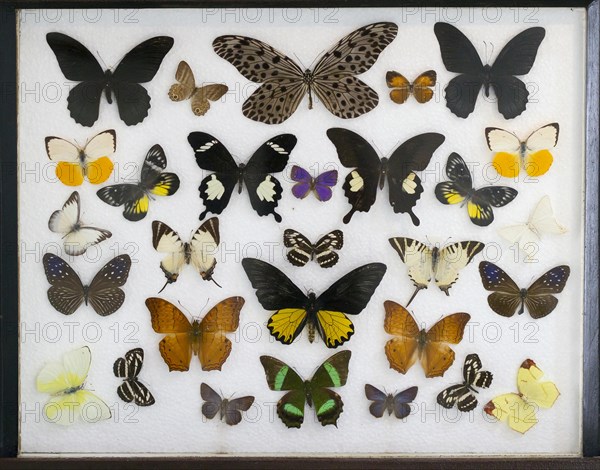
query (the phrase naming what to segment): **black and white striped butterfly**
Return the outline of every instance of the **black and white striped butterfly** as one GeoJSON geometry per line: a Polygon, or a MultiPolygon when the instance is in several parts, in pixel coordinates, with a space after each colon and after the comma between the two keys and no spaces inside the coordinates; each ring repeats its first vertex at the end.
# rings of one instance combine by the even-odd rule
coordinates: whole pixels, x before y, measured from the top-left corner
{"type": "Polygon", "coordinates": [[[51,216],[48,223],[49,229],[53,232],[58,233],[62,235],[64,248],[66,253],[71,256],[78,256],[83,254],[90,246],[95,245],[111,237],[112,233],[107,230],[85,225],[80,218],[80,214],[81,210],[79,193],[75,190],[64,204],[61,210],[55,211],[51,216]]]}
{"type": "Polygon", "coordinates": [[[323,236],[313,245],[308,238],[299,232],[291,229],[286,229],[284,233],[284,246],[290,249],[287,254],[287,259],[292,265],[300,267],[305,266],[309,261],[314,259],[323,268],[328,268],[334,266],[339,261],[339,255],[333,250],[340,250],[343,246],[343,232],[340,230],[335,230],[323,236]]]}
{"type": "Polygon", "coordinates": [[[136,348],[127,352],[124,358],[121,357],[116,360],[113,366],[113,372],[116,377],[124,379],[122,384],[118,387],[117,392],[118,396],[124,401],[128,403],[133,402],[139,406],[149,406],[154,404],[155,400],[152,394],[145,385],[140,382],[138,378],[143,365],[144,356],[144,352],[142,348],[136,348]]]}
{"type": "Polygon", "coordinates": [[[493,376],[491,372],[482,370],[482,364],[477,354],[469,354],[465,359],[463,367],[463,373],[464,383],[453,385],[440,392],[437,397],[437,403],[445,408],[449,409],[457,405],[458,411],[467,412],[475,409],[478,403],[476,396],[473,394],[479,392],[473,387],[483,388],[487,388],[492,384],[493,376]]]}
{"type": "Polygon", "coordinates": [[[110,315],[120,308],[125,299],[125,294],[121,288],[127,280],[131,264],[131,258],[126,254],[115,257],[102,267],[89,285],[85,286],[79,276],[65,260],[51,253],[46,253],[43,258],[43,263],[47,280],[51,285],[47,293],[50,303],[56,310],[65,315],[72,315],[85,301],[86,305],[90,304],[97,314],[104,316],[110,315]]]}
{"type": "Polygon", "coordinates": [[[355,76],[367,72],[374,64],[380,54],[396,37],[399,28],[395,23],[383,22],[367,25],[354,31],[343,38],[320,58],[312,70],[303,70],[290,58],[262,41],[248,37],[232,35],[216,37],[212,45],[218,55],[233,64],[244,77],[253,82],[262,84],[243,104],[242,111],[245,116],[253,120],[269,124],[278,124],[286,120],[295,112],[303,98],[308,92],[309,102],[309,109],[312,109],[313,92],[331,113],[338,117],[345,119],[357,117],[370,111],[377,106],[379,98],[374,90],[355,76]]]}
{"type": "Polygon", "coordinates": [[[373,416],[378,418],[382,417],[386,410],[389,416],[393,412],[397,419],[401,419],[406,418],[411,412],[410,404],[416,397],[418,391],[418,387],[414,386],[396,394],[388,394],[378,389],[370,384],[365,384],[365,394],[367,398],[374,402],[369,405],[370,412],[373,416]]]}
{"type": "Polygon", "coordinates": [[[261,216],[272,214],[277,222],[281,222],[281,216],[275,212],[278,202],[281,198],[282,188],[280,182],[271,174],[283,171],[288,162],[289,156],[297,142],[297,138],[291,134],[282,134],[268,140],[257,149],[249,160],[247,164],[242,163],[238,166],[230,153],[221,142],[209,134],[201,132],[191,132],[188,137],[188,141],[195,153],[196,162],[201,169],[214,172],[203,179],[199,188],[201,197],[206,209],[199,215],[202,221],[208,212],[219,214],[227,207],[236,184],[240,194],[244,184],[246,186],[252,208],[261,216]]]}
{"type": "Polygon", "coordinates": [[[223,398],[213,389],[205,383],[201,383],[201,396],[205,401],[202,406],[202,414],[209,419],[213,419],[219,412],[221,420],[225,419],[226,423],[231,426],[240,423],[242,418],[242,411],[247,411],[252,405],[255,399],[255,396],[246,396],[230,400],[223,398]]]}
{"type": "Polygon", "coordinates": [[[212,281],[218,285],[212,277],[217,262],[215,256],[219,241],[219,218],[213,217],[202,224],[194,233],[190,242],[183,242],[178,234],[163,222],[157,221],[152,222],[153,246],[156,251],[167,254],[159,264],[167,280],[164,286],[159,293],[169,284],[176,282],[183,267],[187,264],[191,264],[198,272],[203,280],[212,281]]]}

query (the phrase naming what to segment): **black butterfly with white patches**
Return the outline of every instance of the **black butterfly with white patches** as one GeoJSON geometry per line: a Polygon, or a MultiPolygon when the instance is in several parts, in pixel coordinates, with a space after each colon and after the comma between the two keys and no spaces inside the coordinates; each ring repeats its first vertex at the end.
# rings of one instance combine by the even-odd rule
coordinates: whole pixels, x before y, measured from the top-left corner
{"type": "Polygon", "coordinates": [[[340,230],[335,230],[323,236],[313,245],[308,238],[299,232],[291,229],[286,229],[284,233],[284,246],[290,249],[287,254],[288,261],[293,265],[299,267],[305,266],[309,261],[314,260],[323,268],[328,268],[334,266],[339,261],[339,255],[333,250],[340,250],[343,246],[343,232],[340,230]]]}
{"type": "Polygon", "coordinates": [[[225,419],[226,423],[231,426],[239,424],[242,419],[242,411],[246,411],[251,407],[255,400],[255,396],[246,396],[230,400],[223,398],[213,389],[205,383],[201,383],[201,396],[205,401],[202,406],[202,413],[207,419],[212,419],[219,413],[221,420],[225,419]]]}
{"type": "Polygon", "coordinates": [[[377,153],[369,143],[359,135],[349,130],[341,128],[330,128],[326,134],[335,146],[341,163],[345,168],[354,168],[346,177],[343,187],[346,196],[352,208],[342,221],[347,224],[355,212],[368,212],[376,200],[378,187],[382,190],[387,179],[389,186],[389,201],[395,213],[408,213],[414,225],[419,225],[420,221],[413,210],[423,190],[420,179],[415,172],[425,170],[434,153],[445,140],[443,135],[436,133],[424,133],[409,139],[399,146],[389,158],[380,159],[377,153]]]}
{"type": "Polygon", "coordinates": [[[140,382],[138,378],[143,365],[144,355],[144,350],[138,347],[127,352],[124,358],[121,357],[116,360],[113,366],[113,372],[116,377],[124,379],[122,384],[118,387],[117,392],[118,396],[124,401],[128,403],[133,402],[139,406],[149,406],[154,404],[155,400],[152,394],[145,385],[140,382]]]}
{"type": "Polygon", "coordinates": [[[271,174],[283,171],[288,162],[289,156],[297,142],[297,138],[291,134],[281,134],[270,139],[258,148],[246,164],[242,163],[238,166],[230,153],[221,142],[211,135],[201,132],[191,132],[188,137],[188,141],[195,153],[196,162],[201,169],[214,172],[203,179],[199,188],[200,196],[205,206],[205,210],[199,215],[202,221],[208,212],[219,214],[227,207],[234,189],[237,183],[239,194],[244,184],[247,188],[252,208],[261,216],[272,214],[277,222],[281,222],[281,216],[275,212],[278,202],[281,198],[282,190],[281,183],[271,174]]]}
{"type": "Polygon", "coordinates": [[[381,418],[387,410],[388,416],[394,413],[395,417],[399,419],[405,419],[411,412],[410,403],[414,401],[418,391],[418,387],[414,386],[396,394],[388,394],[378,389],[370,384],[365,384],[365,394],[367,398],[374,402],[369,405],[369,411],[375,418],[381,418]]]}
{"type": "Polygon", "coordinates": [[[474,394],[479,392],[473,387],[483,388],[487,388],[492,384],[493,376],[491,372],[482,370],[483,367],[478,354],[469,354],[465,359],[463,367],[463,374],[464,382],[461,384],[454,385],[447,388],[438,394],[436,402],[445,408],[450,409],[456,405],[459,411],[464,412],[471,411],[476,408],[478,401],[474,394]]]}
{"type": "Polygon", "coordinates": [[[83,284],[79,276],[65,260],[51,253],[46,253],[43,258],[43,264],[47,280],[51,285],[47,293],[50,303],[56,310],[65,315],[72,315],[85,301],[86,305],[90,304],[97,314],[104,316],[110,315],[120,308],[125,299],[125,294],[121,288],[126,283],[131,265],[131,258],[126,254],[118,256],[109,261],[94,277],[91,283],[87,286],[83,284]]]}

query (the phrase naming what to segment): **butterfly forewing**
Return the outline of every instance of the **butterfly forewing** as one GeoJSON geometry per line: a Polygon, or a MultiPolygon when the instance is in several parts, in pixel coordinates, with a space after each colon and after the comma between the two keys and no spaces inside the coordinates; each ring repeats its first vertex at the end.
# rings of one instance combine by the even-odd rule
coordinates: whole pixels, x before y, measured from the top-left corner
{"type": "Polygon", "coordinates": [[[288,260],[292,265],[300,267],[305,266],[311,259],[314,248],[309,239],[299,232],[291,229],[286,229],[284,232],[284,247],[291,248],[286,255],[288,260]]]}
{"type": "Polygon", "coordinates": [[[52,306],[58,311],[66,315],[72,315],[85,300],[84,287],[78,275],[65,260],[59,257],[50,253],[46,253],[43,258],[43,263],[45,272],[47,279],[51,286],[48,290],[48,298],[52,306]]]}
{"type": "Polygon", "coordinates": [[[143,365],[144,355],[143,349],[137,348],[127,352],[124,358],[118,358],[113,365],[113,371],[116,377],[123,378],[134,378],[138,376],[143,365]]]}

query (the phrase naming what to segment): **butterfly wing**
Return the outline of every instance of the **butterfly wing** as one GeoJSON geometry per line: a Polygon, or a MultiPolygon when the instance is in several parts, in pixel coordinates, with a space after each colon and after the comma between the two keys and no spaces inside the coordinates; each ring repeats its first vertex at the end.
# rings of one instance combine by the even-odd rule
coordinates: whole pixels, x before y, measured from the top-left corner
{"type": "Polygon", "coordinates": [[[437,396],[436,402],[444,408],[451,409],[456,405],[460,411],[466,412],[471,411],[476,408],[478,402],[475,396],[467,386],[463,384],[455,384],[441,391],[437,396]]]}
{"type": "Polygon", "coordinates": [[[374,401],[369,405],[369,410],[372,415],[377,418],[381,418],[386,410],[387,405],[387,401],[388,395],[383,392],[370,384],[365,384],[365,394],[368,400],[374,401]]]}
{"type": "Polygon", "coordinates": [[[195,268],[201,276],[203,280],[212,280],[212,275],[217,263],[215,255],[220,241],[219,228],[219,223],[218,218],[213,217],[202,224],[195,232],[190,242],[191,252],[190,262],[195,268]]]}
{"type": "Polygon", "coordinates": [[[526,151],[524,167],[530,177],[535,177],[540,176],[546,173],[549,169],[553,161],[553,157],[549,149],[555,147],[557,143],[559,131],[559,127],[558,123],[551,123],[533,132],[526,141],[526,151]]]}
{"type": "Polygon", "coordinates": [[[146,386],[138,380],[134,379],[130,379],[123,382],[117,389],[117,393],[122,400],[128,403],[133,402],[139,406],[152,406],[155,402],[155,398],[146,386]]]}
{"type": "Polygon", "coordinates": [[[328,348],[335,348],[348,341],[354,332],[354,326],[346,315],[357,315],[364,310],[381,281],[387,269],[386,265],[381,263],[369,263],[351,271],[337,281],[318,297],[315,303],[317,329],[328,348]]]}
{"type": "Polygon", "coordinates": [[[45,146],[48,157],[51,161],[57,164],[55,172],[58,179],[64,184],[68,186],[78,186],[82,184],[84,180],[84,169],[80,162],[80,153],[81,149],[72,143],[59,137],[50,136],[45,138],[45,146]]]}
{"type": "Polygon", "coordinates": [[[562,292],[570,275],[570,266],[562,265],[554,268],[548,271],[534,282],[528,289],[524,302],[532,318],[536,319],[545,317],[554,310],[559,301],[551,294],[556,294],[562,292]]]}
{"type": "Polygon", "coordinates": [[[510,428],[523,434],[533,427],[538,421],[536,414],[536,406],[525,401],[519,394],[513,393],[508,393],[494,398],[484,406],[484,410],[488,415],[492,416],[501,421],[507,421],[510,428]]]}
{"type": "Polygon", "coordinates": [[[180,61],[176,71],[175,78],[178,83],[172,85],[169,90],[168,95],[171,100],[176,102],[185,100],[190,98],[196,89],[195,78],[193,72],[188,64],[184,61],[180,61]]]}
{"type": "Polygon", "coordinates": [[[153,236],[152,240],[154,249],[158,252],[168,254],[161,261],[160,266],[167,279],[168,284],[176,281],[185,263],[185,246],[178,234],[163,222],[157,221],[153,221],[152,226],[152,230],[153,236]]]}
{"type": "Polygon", "coordinates": [[[229,399],[225,405],[224,413],[225,421],[230,426],[239,424],[242,419],[242,411],[247,411],[251,407],[254,402],[255,398],[252,396],[246,396],[230,400],[229,399]]]}
{"type": "Polygon", "coordinates": [[[277,222],[281,222],[281,216],[275,212],[282,193],[281,183],[270,174],[283,171],[289,159],[289,155],[297,143],[297,138],[291,134],[281,134],[269,140],[260,146],[247,163],[244,175],[244,182],[248,191],[250,202],[254,210],[261,216],[272,214],[277,222]]]}
{"type": "Polygon", "coordinates": [[[413,172],[425,170],[434,153],[445,140],[443,135],[436,133],[424,133],[407,140],[396,149],[389,158],[388,166],[389,200],[395,213],[408,213],[411,217],[413,224],[418,226],[420,222],[412,210],[416,204],[423,190],[419,177],[413,172]]]}
{"type": "Polygon", "coordinates": [[[47,292],[48,298],[51,304],[56,310],[65,315],[70,315],[74,313],[85,300],[84,287],[79,277],[69,264],[61,258],[51,253],[46,253],[43,258],[43,263],[46,276],[48,281],[51,285],[47,292]]]}
{"type": "Polygon", "coordinates": [[[198,354],[202,369],[206,371],[215,370],[221,370],[231,351],[232,343],[224,334],[233,332],[239,327],[239,314],[245,302],[242,297],[230,297],[220,302],[210,310],[200,323],[201,338],[198,354]]]}
{"type": "Polygon", "coordinates": [[[472,386],[476,386],[480,388],[489,388],[493,380],[493,376],[491,372],[482,370],[483,368],[480,358],[477,354],[470,354],[466,356],[463,368],[463,376],[465,383],[472,386]]]}
{"type": "Polygon", "coordinates": [[[313,181],[312,177],[305,169],[293,164],[290,175],[292,180],[297,183],[292,187],[292,192],[296,198],[301,199],[305,198],[308,194],[310,192],[313,181]]]}
{"type": "Polygon", "coordinates": [[[313,251],[313,246],[309,239],[299,232],[291,229],[286,229],[283,236],[284,242],[284,246],[287,248],[291,248],[288,252],[286,256],[289,262],[293,265],[299,267],[305,266],[311,259],[313,251]]]}
{"type": "Polygon", "coordinates": [[[124,205],[123,215],[127,220],[134,221],[142,220],[147,214],[149,206],[149,198],[141,188],[135,184],[118,184],[104,187],[97,191],[97,196],[104,202],[112,206],[118,207],[124,205]]]}
{"type": "Polygon", "coordinates": [[[466,265],[470,263],[473,258],[484,249],[485,245],[483,243],[475,241],[463,241],[446,246],[439,251],[439,257],[434,276],[436,284],[440,289],[448,295],[451,287],[458,279],[459,273],[466,265]]]}
{"type": "Polygon", "coordinates": [[[104,182],[110,177],[114,165],[110,158],[114,153],[116,149],[116,134],[114,130],[110,129],[102,132],[94,136],[85,146],[83,150],[85,174],[91,184],[99,184],[104,182]]]}
{"type": "Polygon", "coordinates": [[[329,358],[318,368],[310,382],[310,389],[312,399],[319,422],[324,426],[331,424],[337,425],[337,421],[343,410],[343,403],[340,396],[335,392],[327,387],[340,387],[345,385],[347,378],[349,361],[351,357],[351,351],[347,350],[335,354],[329,358]]]}
{"type": "Polygon", "coordinates": [[[403,263],[405,263],[408,269],[408,274],[415,287],[419,290],[427,288],[433,274],[432,269],[432,250],[426,245],[414,239],[403,237],[395,237],[388,240],[390,244],[399,255],[403,263]]]}
{"type": "Polygon", "coordinates": [[[368,212],[375,201],[377,192],[377,186],[379,182],[381,162],[377,154],[370,144],[359,135],[349,130],[341,128],[332,128],[327,131],[328,137],[334,145],[341,163],[345,168],[355,168],[346,177],[343,187],[346,197],[352,208],[348,214],[343,218],[344,223],[349,223],[355,211],[368,212]]]}
{"type": "Polygon", "coordinates": [[[338,174],[337,170],[332,170],[321,173],[314,181],[314,192],[318,200],[325,202],[331,199],[332,195],[332,189],[337,183],[338,178],[338,174]]]}
{"type": "Polygon", "coordinates": [[[458,153],[452,153],[447,160],[446,169],[446,174],[450,181],[443,182],[436,185],[435,192],[436,197],[442,204],[457,204],[461,203],[468,198],[473,189],[471,174],[463,158],[458,153]]]}
{"type": "Polygon", "coordinates": [[[403,419],[407,417],[410,413],[411,409],[409,404],[414,401],[418,392],[418,387],[414,386],[407,389],[397,394],[393,398],[393,407],[395,416],[399,419],[403,419]]]}
{"type": "Polygon", "coordinates": [[[74,191],[63,205],[61,210],[58,210],[53,213],[50,218],[48,224],[49,229],[53,232],[65,235],[72,231],[75,225],[79,224],[80,218],[80,199],[78,191],[74,191]]]}
{"type": "Polygon", "coordinates": [[[222,98],[229,90],[227,86],[222,84],[209,84],[201,87],[192,94],[191,105],[193,113],[197,116],[202,116],[206,114],[210,108],[210,101],[216,101],[222,98]]]}
{"type": "Polygon", "coordinates": [[[416,99],[420,103],[425,103],[431,100],[433,96],[433,92],[432,87],[435,87],[437,78],[436,72],[432,70],[429,70],[419,75],[414,81],[413,84],[413,93],[416,99]]]}
{"type": "Polygon", "coordinates": [[[567,229],[559,223],[555,217],[549,196],[544,196],[539,202],[528,222],[538,233],[545,233],[560,234],[566,232],[567,229]]]}
{"type": "Polygon", "coordinates": [[[113,365],[113,371],[115,376],[119,378],[136,378],[142,369],[144,357],[144,352],[142,348],[136,348],[127,352],[124,358],[118,358],[113,365]]]}
{"type": "Polygon", "coordinates": [[[120,308],[125,299],[125,293],[120,288],[126,283],[131,266],[131,258],[126,254],[115,257],[109,261],[95,276],[89,286],[88,291],[88,300],[90,304],[97,313],[102,316],[110,315],[120,308]]]}
{"type": "Polygon", "coordinates": [[[529,28],[515,36],[503,47],[490,70],[490,83],[493,87],[498,101],[498,109],[505,119],[511,119],[519,115],[525,110],[529,93],[524,83],[513,75],[526,75],[532,67],[536,57],[538,49],[545,36],[545,29],[541,27],[529,28]]]}
{"type": "Polygon", "coordinates": [[[179,178],[173,173],[169,173],[163,172],[167,165],[167,160],[164,151],[160,145],[156,144],[150,148],[145,158],[142,168],[140,186],[145,190],[157,196],[170,196],[176,193],[180,184],[179,178]]]}
{"type": "Polygon", "coordinates": [[[209,385],[205,383],[201,383],[200,392],[201,390],[201,398],[206,401],[202,405],[202,413],[205,417],[212,420],[221,409],[222,401],[222,397],[213,389],[209,385]]]}
{"type": "Polygon", "coordinates": [[[384,323],[384,328],[387,333],[395,337],[388,341],[385,346],[385,352],[391,368],[403,374],[407,372],[416,361],[419,355],[419,346],[418,342],[420,333],[420,329],[411,314],[402,306],[392,301],[388,300],[384,302],[384,308],[386,313],[384,323]]]}
{"type": "Polygon", "coordinates": [[[518,390],[527,401],[543,408],[551,408],[560,394],[557,387],[554,383],[549,381],[543,382],[540,380],[543,375],[543,373],[532,359],[528,359],[522,363],[517,375],[517,382],[518,390]]]}
{"type": "Polygon", "coordinates": [[[455,353],[447,344],[458,344],[462,340],[465,327],[471,317],[468,313],[460,312],[445,316],[435,324],[427,331],[426,336],[425,343],[421,357],[421,364],[427,378],[442,376],[454,361],[455,353]]]}
{"type": "Polygon", "coordinates": [[[334,230],[318,240],[315,246],[315,257],[318,264],[323,268],[328,268],[334,266],[339,261],[339,255],[332,250],[340,250],[343,246],[343,232],[340,230],[334,230]]]}
{"type": "MultiPolygon", "coordinates": [[[[483,286],[486,290],[494,292],[488,298],[488,304],[493,311],[502,316],[509,317],[513,316],[519,307],[522,306],[522,301],[519,287],[506,272],[496,265],[486,261],[482,261],[479,265],[479,270],[483,286]]],[[[519,313],[523,313],[521,308],[519,313]]]]}
{"type": "Polygon", "coordinates": [[[411,84],[402,74],[394,71],[388,71],[386,74],[386,81],[388,88],[392,88],[389,94],[392,101],[398,104],[402,104],[406,102],[412,92],[410,88],[411,84]]]}
{"type": "Polygon", "coordinates": [[[88,374],[91,362],[91,351],[86,345],[84,347],[65,353],[61,362],[50,362],[44,365],[38,374],[36,380],[36,387],[39,392],[54,395],[61,394],[68,390],[81,387],[84,383],[88,374]]]}
{"type": "Polygon", "coordinates": [[[482,226],[488,226],[493,222],[494,218],[492,207],[502,207],[512,201],[517,196],[518,191],[512,188],[505,186],[488,186],[476,190],[467,204],[467,209],[470,219],[475,225],[482,226]]]}

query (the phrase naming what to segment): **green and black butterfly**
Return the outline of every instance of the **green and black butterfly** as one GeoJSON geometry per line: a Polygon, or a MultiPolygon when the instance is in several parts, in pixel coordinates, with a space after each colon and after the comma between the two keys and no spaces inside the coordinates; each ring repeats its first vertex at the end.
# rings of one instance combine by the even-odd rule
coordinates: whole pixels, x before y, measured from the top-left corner
{"type": "Polygon", "coordinates": [[[337,353],[328,358],[317,370],[311,380],[304,381],[292,368],[283,362],[271,356],[261,356],[260,360],[265,370],[266,378],[270,389],[276,391],[289,391],[277,402],[277,413],[284,424],[289,428],[300,428],[304,420],[304,413],[305,403],[312,407],[314,403],[318,421],[324,426],[331,424],[337,426],[337,421],[343,410],[342,398],[328,387],[340,387],[346,384],[348,372],[348,366],[352,351],[346,350],[337,353]]]}

